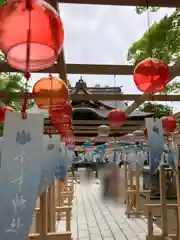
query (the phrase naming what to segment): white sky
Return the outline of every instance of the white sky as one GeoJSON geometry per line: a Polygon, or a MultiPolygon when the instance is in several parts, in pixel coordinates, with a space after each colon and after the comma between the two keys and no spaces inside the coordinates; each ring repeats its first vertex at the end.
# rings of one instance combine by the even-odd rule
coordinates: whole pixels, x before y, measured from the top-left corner
{"type": "MultiPolygon", "coordinates": [[[[100,6],[86,5],[60,4],[60,11],[64,25],[65,33],[65,44],[64,42],[65,58],[67,63],[104,64],[127,64],[126,57],[128,49],[134,41],[138,40],[146,30],[148,26],[147,19],[147,13],[140,15],[136,14],[135,7],[100,6]]],[[[86,81],[88,86],[94,86],[95,84],[114,86],[114,76],[82,75],[84,81],[86,81]]],[[[132,76],[116,76],[116,86],[123,86],[123,93],[139,93],[133,81],[132,76]]],[[[155,13],[150,13],[150,22],[152,23],[159,20],[167,14],[171,13],[173,9],[163,8],[155,13]]],[[[73,86],[79,78],[80,75],[69,75],[68,78],[73,86]]],[[[38,79],[42,78],[42,74],[33,74],[31,81],[32,86],[38,79]]],[[[174,104],[174,111],[180,110],[179,104],[174,104]]]]}

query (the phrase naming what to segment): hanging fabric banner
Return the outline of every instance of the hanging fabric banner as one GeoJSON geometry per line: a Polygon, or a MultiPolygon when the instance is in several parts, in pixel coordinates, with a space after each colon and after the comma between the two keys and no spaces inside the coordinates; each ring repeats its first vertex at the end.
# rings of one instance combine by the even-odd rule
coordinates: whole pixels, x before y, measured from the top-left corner
{"type": "Polygon", "coordinates": [[[178,146],[174,141],[174,136],[171,140],[170,138],[168,144],[169,145],[169,149],[167,149],[167,155],[168,155],[167,157],[168,163],[172,168],[172,169],[176,171],[177,164],[179,157],[179,153],[178,146]]]}
{"type": "Polygon", "coordinates": [[[3,137],[0,137],[0,169],[1,167],[1,153],[2,149],[3,137]]]}
{"type": "Polygon", "coordinates": [[[146,158],[145,157],[145,153],[144,155],[143,151],[140,151],[136,153],[137,155],[137,161],[136,159],[137,163],[136,166],[139,172],[142,172],[144,167],[145,160],[146,158]]]}
{"type": "Polygon", "coordinates": [[[0,204],[0,239],[7,240],[22,240],[27,239],[37,198],[39,184],[40,180],[42,164],[42,137],[44,125],[44,117],[40,114],[27,114],[27,119],[22,119],[21,113],[7,112],[5,120],[1,157],[0,189],[2,194],[0,204]]]}
{"type": "Polygon", "coordinates": [[[70,150],[66,147],[64,147],[64,150],[62,155],[60,161],[58,161],[58,162],[55,169],[55,175],[56,179],[61,180],[65,180],[67,176],[68,171],[72,162],[72,153],[71,155],[72,150],[70,150]]]}
{"type": "Polygon", "coordinates": [[[39,188],[39,194],[44,191],[46,187],[47,187],[53,182],[56,166],[61,160],[62,158],[62,148],[61,150],[59,135],[52,135],[51,139],[48,135],[44,135],[46,136],[43,136],[43,165],[42,170],[40,183],[39,188]]]}
{"type": "Polygon", "coordinates": [[[72,149],[68,147],[67,150],[67,155],[68,169],[69,169],[72,163],[73,157],[74,155],[74,151],[72,149]]]}
{"type": "Polygon", "coordinates": [[[149,155],[149,160],[150,174],[152,175],[156,173],[158,167],[161,160],[161,156],[163,152],[164,148],[164,135],[163,130],[162,123],[161,119],[157,119],[156,121],[152,118],[146,118],[145,121],[146,126],[148,135],[148,139],[149,155]]]}

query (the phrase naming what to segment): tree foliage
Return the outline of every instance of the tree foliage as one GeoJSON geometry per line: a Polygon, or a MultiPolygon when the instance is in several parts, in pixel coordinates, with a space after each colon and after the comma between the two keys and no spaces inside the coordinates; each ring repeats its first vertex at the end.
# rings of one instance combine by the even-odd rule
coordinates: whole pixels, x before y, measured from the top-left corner
{"type": "MultiPolygon", "coordinates": [[[[0,73],[0,91],[3,92],[9,93],[6,98],[2,99],[2,101],[4,104],[9,105],[15,109],[16,110],[20,110],[21,108],[22,103],[19,101],[17,101],[13,100],[10,94],[12,92],[25,92],[25,82],[23,76],[23,74],[19,73],[16,74],[12,73],[0,73]]],[[[32,101],[29,101],[28,104],[28,106],[32,106],[32,101]]],[[[27,88],[29,89],[29,85],[27,88]]]]}
{"type": "MultiPolygon", "coordinates": [[[[180,10],[176,9],[169,17],[167,15],[158,22],[155,22],[144,34],[138,41],[134,42],[130,48],[129,48],[127,56],[127,60],[131,63],[136,65],[136,64],[145,59],[150,57],[154,57],[164,61],[166,63],[171,65],[178,61],[179,61],[180,55],[180,10]]],[[[145,102],[140,108],[141,111],[154,113],[155,117],[161,117],[165,115],[172,115],[172,107],[166,105],[148,102],[145,102]]],[[[176,81],[168,84],[162,94],[180,93],[180,82],[176,81]]],[[[141,14],[146,11],[147,11],[147,7],[136,7],[136,13],[141,14]]],[[[150,11],[156,11],[160,8],[151,8],[150,11]]]]}
{"type": "MultiPolygon", "coordinates": [[[[22,102],[20,101],[13,100],[10,94],[12,92],[23,92],[26,90],[25,87],[25,82],[23,78],[23,75],[18,73],[19,74],[9,73],[0,73],[0,91],[3,92],[9,93],[6,98],[2,99],[2,102],[6,105],[8,105],[15,109],[16,111],[20,111],[21,110],[22,102]]],[[[31,107],[33,105],[33,101],[31,100],[29,100],[27,106],[27,107],[31,107]]],[[[0,136],[4,135],[3,134],[3,125],[0,125],[0,136]]]]}
{"type": "MultiPolygon", "coordinates": [[[[13,92],[24,92],[28,90],[29,90],[30,86],[25,84],[25,80],[22,73],[6,73],[0,72],[0,92],[4,92],[9,93],[6,98],[2,99],[2,102],[6,105],[8,105],[12,107],[16,110],[20,110],[22,105],[22,102],[13,100],[10,93],[13,92]]],[[[1,63],[5,61],[5,56],[0,51],[0,61],[1,63]]],[[[33,101],[29,99],[27,107],[31,107],[33,105],[33,101]]]]}
{"type": "MultiPolygon", "coordinates": [[[[168,105],[160,104],[152,102],[145,102],[140,106],[140,110],[144,112],[151,113],[153,113],[155,117],[157,117],[161,118],[163,116],[168,116],[173,114],[173,107],[172,107],[168,105]]],[[[180,91],[180,82],[173,82],[175,83],[171,83],[167,85],[166,86],[164,92],[160,93],[162,94],[166,94],[179,93],[180,91]]]]}
{"type": "Polygon", "coordinates": [[[163,116],[167,116],[172,115],[173,109],[171,106],[160,104],[148,102],[147,102],[143,104],[140,108],[141,111],[149,113],[153,113],[155,117],[161,118],[163,116]]]}
{"type": "MultiPolygon", "coordinates": [[[[23,74],[19,73],[4,73],[0,72],[0,92],[4,92],[8,93],[6,98],[2,99],[1,98],[1,103],[3,103],[6,105],[8,105],[15,109],[16,111],[20,111],[21,110],[22,102],[20,101],[13,100],[10,93],[13,92],[26,92],[24,91],[29,90],[29,86],[28,85],[26,90],[25,81],[24,77],[23,79],[23,74]]],[[[27,107],[31,107],[33,105],[33,101],[29,99],[27,107]]],[[[0,60],[1,62],[4,61],[4,55],[0,53],[0,60]]],[[[3,125],[0,125],[0,136],[2,136],[3,129],[3,125]]]]}
{"type": "Polygon", "coordinates": [[[136,8],[136,12],[137,14],[141,14],[147,11],[154,12],[158,11],[160,8],[158,7],[147,7],[149,8],[142,6],[137,6],[136,8]]]}
{"type": "Polygon", "coordinates": [[[155,22],[150,29],[146,31],[142,37],[137,41],[132,44],[128,51],[127,58],[128,61],[134,64],[136,64],[141,61],[149,57],[154,57],[162,60],[166,63],[174,63],[180,56],[180,10],[176,9],[170,16],[166,16],[158,22],[155,22]]]}
{"type": "Polygon", "coordinates": [[[177,82],[170,83],[167,85],[166,86],[164,90],[161,94],[169,94],[176,93],[180,94],[180,82],[175,81],[177,82]]]}

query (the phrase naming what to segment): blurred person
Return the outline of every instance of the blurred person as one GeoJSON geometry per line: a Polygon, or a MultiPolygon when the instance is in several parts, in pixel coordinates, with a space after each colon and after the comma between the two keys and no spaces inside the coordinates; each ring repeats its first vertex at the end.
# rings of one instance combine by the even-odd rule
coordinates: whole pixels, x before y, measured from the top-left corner
{"type": "Polygon", "coordinates": [[[106,165],[104,168],[104,174],[102,178],[102,188],[103,190],[102,195],[105,200],[110,200],[117,201],[119,197],[119,191],[120,187],[119,186],[120,180],[120,176],[119,167],[114,163],[108,163],[110,164],[106,164],[106,165]]]}

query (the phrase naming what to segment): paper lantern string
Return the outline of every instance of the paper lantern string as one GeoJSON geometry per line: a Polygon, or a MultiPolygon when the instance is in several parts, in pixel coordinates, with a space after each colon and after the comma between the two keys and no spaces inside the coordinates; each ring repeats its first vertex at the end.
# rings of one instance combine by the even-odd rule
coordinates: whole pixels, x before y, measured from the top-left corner
{"type": "Polygon", "coordinates": [[[30,54],[30,49],[31,33],[31,12],[32,8],[30,2],[30,0],[27,0],[26,3],[26,9],[28,10],[29,16],[28,23],[29,21],[28,25],[29,23],[27,34],[27,41],[26,58],[26,69],[25,76],[26,80],[25,87],[25,92],[24,101],[22,105],[22,119],[26,119],[27,115],[26,111],[28,99],[28,82],[30,78],[31,75],[30,74],[29,70],[30,54]]]}
{"type": "MultiPolygon", "coordinates": [[[[49,107],[50,118],[51,120],[52,110],[52,100],[53,86],[52,87],[53,83],[52,74],[49,74],[49,78],[51,79],[50,84],[51,85],[50,88],[50,109],[49,107]]],[[[52,138],[52,132],[50,127],[49,132],[49,137],[52,138]]],[[[52,120],[51,123],[52,125],[52,120]]]]}
{"type": "Polygon", "coordinates": [[[29,72],[28,71],[25,75],[26,81],[26,90],[23,103],[22,106],[22,111],[21,109],[22,115],[22,119],[26,119],[27,115],[26,111],[27,107],[28,99],[28,91],[27,93],[28,82],[30,78],[30,76],[31,76],[29,72]]]}
{"type": "Polygon", "coordinates": [[[150,95],[150,101],[153,101],[154,103],[155,97],[152,92],[150,95]]]}

